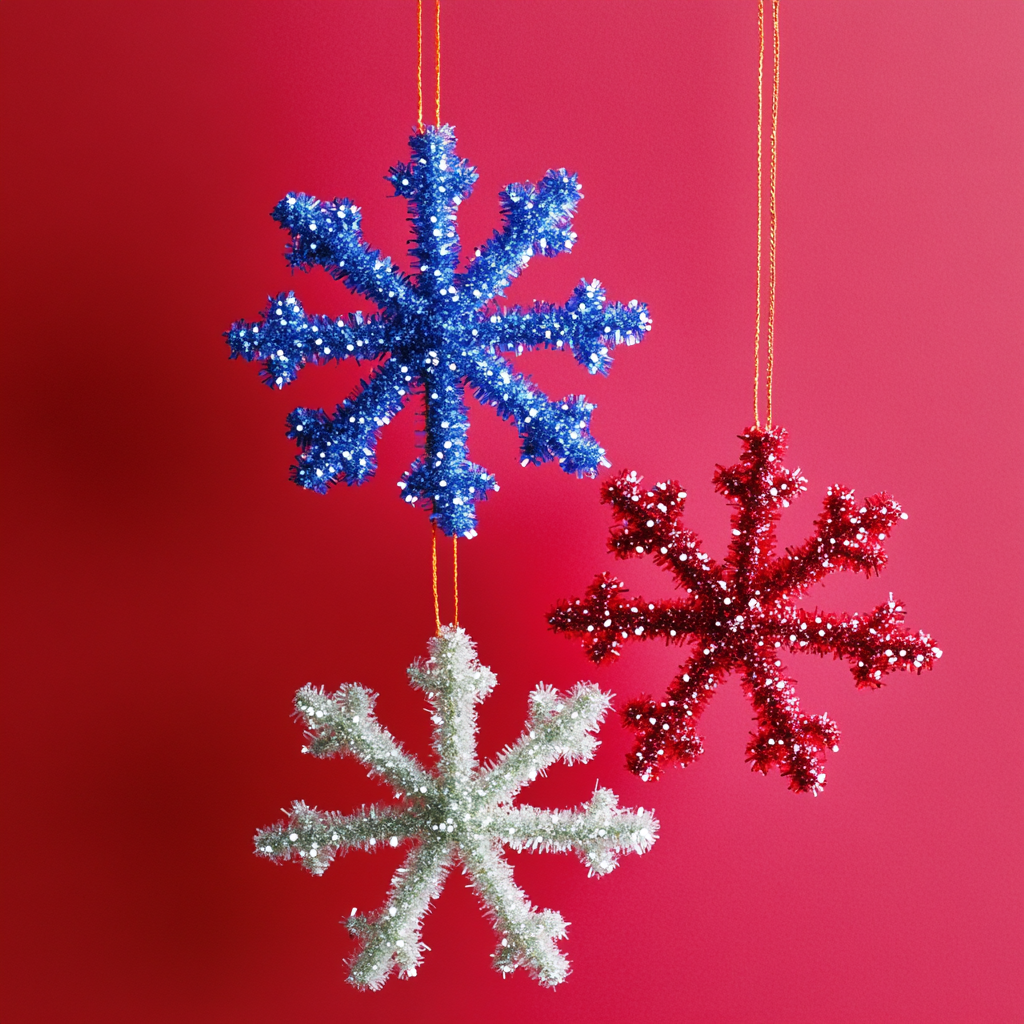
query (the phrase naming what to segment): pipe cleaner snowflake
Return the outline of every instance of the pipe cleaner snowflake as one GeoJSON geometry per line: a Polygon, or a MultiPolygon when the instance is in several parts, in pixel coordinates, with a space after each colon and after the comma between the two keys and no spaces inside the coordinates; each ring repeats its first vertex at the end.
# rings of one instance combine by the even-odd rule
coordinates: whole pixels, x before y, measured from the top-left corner
{"type": "Polygon", "coordinates": [[[410,137],[411,161],[392,168],[387,178],[398,196],[407,198],[413,230],[410,251],[416,271],[410,278],[362,241],[359,208],[346,199],[323,202],[300,193],[287,195],[271,214],[292,235],[287,257],[292,267],[307,270],[316,265],[378,305],[382,312],[366,318],[360,312],[346,318],[307,315],[292,292],[272,298],[261,321],[235,323],[226,335],[233,357],[263,361],[262,378],[279,389],[292,381],[304,364],[351,358],[384,360],[334,414],[299,407],[289,415],[290,434],[302,448],[292,472],[294,481],[321,494],[339,480],[358,485],[375,472],[379,432],[401,409],[412,392],[422,389],[425,408],[424,451],[399,483],[408,502],[429,502],[432,517],[448,535],[474,536],[476,503],[498,487],[493,476],[468,460],[466,389],[518,426],[523,465],[556,459],[565,472],[594,476],[606,453],[590,433],[591,406],[582,395],[551,401],[499,353],[540,348],[569,349],[590,373],[607,373],[615,345],[637,343],[652,324],[643,303],[606,304],[600,281],[581,282],[563,307],[538,302],[529,308],[498,309],[494,302],[535,255],[553,256],[571,249],[577,236],[570,226],[581,192],[575,176],[563,170],[549,171],[538,184],[510,184],[500,195],[504,227],[480,247],[464,272],[457,273],[460,249],[455,214],[477,179],[475,169],[456,155],[453,128],[431,127],[410,137]]]}
{"type": "Polygon", "coordinates": [[[424,690],[433,709],[435,769],[424,769],[373,717],[376,695],[358,685],[345,685],[331,696],[309,684],[297,693],[294,707],[310,731],[305,751],[319,757],[352,755],[395,790],[398,804],[365,806],[352,815],[322,812],[296,801],[288,819],[255,835],[256,853],[278,861],[296,859],[316,876],[324,872],[338,851],[412,845],[404,864],[396,870],[386,904],[373,915],[350,915],[347,926],[362,948],[351,964],[349,980],[358,987],[380,988],[396,967],[402,976],[414,976],[425,948],[421,940],[422,919],[456,861],[461,863],[500,937],[493,965],[505,975],[523,965],[541,984],[553,986],[565,979],[570,965],[555,943],[566,934],[566,923],[556,911],[535,909],[515,883],[501,849],[576,853],[594,876],[614,870],[619,853],[645,853],[655,841],[658,824],[649,811],[620,809],[613,791],[597,788],[592,799],[575,810],[545,810],[513,803],[518,792],[560,758],[569,763],[590,760],[599,743],[594,736],[611,701],[593,684],[580,683],[567,695],[540,684],[530,696],[530,718],[520,739],[490,764],[478,766],[476,750],[476,709],[497,683],[493,673],[478,663],[473,643],[463,630],[446,626],[429,644],[431,659],[409,668],[410,684],[424,690]]]}
{"type": "Polygon", "coordinates": [[[607,573],[597,577],[584,598],[560,602],[548,619],[554,629],[581,638],[588,657],[597,663],[618,655],[626,641],[662,637],[669,643],[691,643],[693,652],[661,702],[643,696],[625,706],[622,719],[639,737],[627,767],[644,780],[656,779],[666,762],[691,763],[704,749],[694,726],[719,682],[730,670],[743,674],[743,686],[754,707],[758,727],[747,746],[747,760],[762,774],[777,766],[795,791],[819,792],[826,781],[820,757],[827,747],[838,751],[839,730],[827,715],[804,715],[780,659],[782,650],[827,655],[849,660],[857,687],[879,687],[885,674],[898,669],[920,671],[942,655],[928,635],[904,630],[904,606],[891,598],[867,615],[834,614],[795,607],[796,599],[830,573],[847,570],[878,573],[887,559],[882,543],[897,521],[907,518],[896,501],[884,493],[857,503],[851,490],[830,486],[812,538],[774,558],[776,522],[782,510],[805,489],[806,479],[781,465],[787,446],[785,429],[766,430],[752,428],[741,436],[744,450],[739,464],[717,470],[713,482],[734,508],[729,553],[721,565],[700,550],[698,538],[681,524],[686,494],[675,481],[644,490],[636,473],[623,473],[605,485],[602,500],[612,505],[620,521],[611,531],[610,548],[620,559],[650,554],[657,564],[671,571],[688,595],[682,599],[653,602],[626,596],[626,585],[607,573]]]}

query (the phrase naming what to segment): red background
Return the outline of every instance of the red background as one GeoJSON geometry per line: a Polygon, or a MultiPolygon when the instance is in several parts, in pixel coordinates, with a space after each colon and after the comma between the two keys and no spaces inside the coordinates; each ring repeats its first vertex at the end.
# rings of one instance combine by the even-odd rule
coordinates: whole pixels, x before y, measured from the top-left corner
{"type": "MultiPolygon", "coordinates": [[[[369,241],[402,257],[406,214],[381,177],[405,152],[415,107],[413,3],[31,3],[3,4],[5,509],[5,1021],[337,1021],[1010,1022],[1022,1017],[1021,593],[1022,67],[1024,7],[1015,3],[783,3],[777,412],[811,488],[781,527],[786,543],[805,534],[829,482],[895,493],[908,511],[881,579],[835,579],[815,598],[826,608],[868,609],[894,591],[947,653],[933,672],[857,693],[843,665],[792,658],[805,708],[835,716],[845,736],[821,798],[792,795],[778,775],[753,776],[742,759],[750,714],[735,681],[721,688],[704,720],[707,753],[692,767],[645,786],[621,769],[628,739],[612,719],[592,765],[555,769],[524,796],[556,806],[586,798],[598,778],[630,804],[655,805],[663,830],[654,851],[595,881],[570,857],[512,855],[521,886],[570,920],[571,979],[554,993],[489,970],[493,938],[470,893],[454,875],[425,926],[430,952],[418,978],[363,995],[344,984],[344,913],[378,905],[399,855],[349,855],[320,879],[252,857],[250,836],[295,797],[340,810],[380,793],[354,764],[302,758],[289,700],[298,685],[358,680],[381,692],[380,718],[417,751],[425,750],[428,721],[402,674],[431,631],[428,521],[399,502],[395,482],[413,455],[415,416],[408,411],[384,432],[377,478],[318,498],[288,483],[287,409],[336,402],[360,377],[356,366],[311,370],[282,394],[259,386],[254,368],[229,361],[220,333],[238,316],[255,317],[268,293],[295,286],[307,308],[340,313],[363,305],[320,273],[292,280],[269,209],[289,189],[358,201],[369,241]]],[[[609,379],[590,380],[565,354],[535,353],[518,361],[552,394],[584,390],[598,405],[594,428],[617,466],[685,483],[689,520],[717,556],[726,546],[727,508],[709,486],[714,464],[733,461],[748,420],[753,302],[755,3],[455,2],[445,6],[443,112],[481,178],[460,219],[467,245],[494,229],[498,188],[562,165],[578,171],[585,191],[573,254],[530,265],[509,298],[563,300],[580,276],[601,277],[613,298],[647,300],[656,326],[642,346],[620,352],[609,379]]],[[[487,410],[473,410],[473,456],[498,474],[502,492],[481,508],[480,538],[460,547],[462,619],[502,683],[482,712],[482,747],[490,753],[517,734],[530,687],[592,678],[623,697],[668,682],[679,652],[637,645],[612,669],[589,667],[574,644],[546,631],[545,610],[611,567],[648,595],[670,593],[670,580],[639,561],[616,567],[604,547],[609,518],[594,483],[517,465],[514,431],[487,410]]]]}

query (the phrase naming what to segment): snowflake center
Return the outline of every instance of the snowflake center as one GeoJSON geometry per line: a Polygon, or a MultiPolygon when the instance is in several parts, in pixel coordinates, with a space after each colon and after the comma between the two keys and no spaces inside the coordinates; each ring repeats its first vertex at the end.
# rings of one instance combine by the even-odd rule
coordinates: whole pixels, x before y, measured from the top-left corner
{"type": "Polygon", "coordinates": [[[438,840],[450,846],[461,846],[475,834],[486,831],[494,816],[493,812],[489,813],[485,799],[474,793],[469,789],[444,787],[440,789],[423,813],[424,837],[429,839],[436,835],[438,840]]]}

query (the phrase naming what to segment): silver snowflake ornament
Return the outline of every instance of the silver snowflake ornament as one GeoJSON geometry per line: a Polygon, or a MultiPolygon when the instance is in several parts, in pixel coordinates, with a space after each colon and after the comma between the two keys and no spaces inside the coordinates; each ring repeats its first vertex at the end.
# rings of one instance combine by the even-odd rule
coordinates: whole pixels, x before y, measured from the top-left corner
{"type": "Polygon", "coordinates": [[[543,985],[555,986],[566,978],[570,964],[557,945],[568,925],[556,911],[536,909],[517,885],[502,851],[575,852],[594,876],[613,871],[621,853],[645,853],[655,841],[659,824],[649,811],[619,808],[616,793],[599,787],[590,801],[572,810],[548,810],[514,803],[518,792],[560,758],[567,763],[590,760],[599,744],[594,735],[610,706],[610,697],[593,684],[580,683],[566,695],[541,684],[530,694],[530,715],[522,736],[491,763],[479,764],[476,751],[477,707],[496,685],[496,676],[477,661],[474,644],[462,628],[445,627],[429,643],[430,659],[409,667],[410,684],[424,691],[432,710],[435,767],[425,769],[374,717],[375,694],[356,684],[347,684],[331,695],[309,684],[297,693],[294,707],[309,730],[305,751],[319,757],[352,755],[395,790],[396,803],[371,805],[349,815],[321,811],[296,801],[287,819],[256,834],[255,852],[276,861],[296,860],[317,876],[323,873],[340,850],[409,846],[408,856],[395,873],[386,902],[378,911],[363,916],[353,911],[346,924],[361,946],[350,966],[349,982],[360,988],[380,989],[394,969],[407,978],[415,975],[423,955],[422,920],[453,866],[460,863],[500,937],[493,966],[505,975],[522,966],[543,985]]]}

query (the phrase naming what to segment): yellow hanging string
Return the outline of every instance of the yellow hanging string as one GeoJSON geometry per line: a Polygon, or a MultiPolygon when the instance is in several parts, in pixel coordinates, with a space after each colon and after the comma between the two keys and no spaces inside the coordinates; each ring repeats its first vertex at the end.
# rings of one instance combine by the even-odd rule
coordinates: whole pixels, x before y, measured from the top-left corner
{"type": "Polygon", "coordinates": [[[432,581],[433,601],[435,620],[436,634],[440,636],[441,626],[441,622],[439,608],[438,583],[437,556],[436,527],[432,522],[431,526],[432,534],[432,581]]]}
{"type": "MultiPolygon", "coordinates": [[[[440,18],[441,0],[435,0],[435,49],[436,71],[435,116],[437,126],[440,126],[441,52],[440,18]]],[[[418,100],[418,125],[420,133],[424,130],[423,117],[422,39],[422,0],[418,0],[418,47],[417,56],[418,100]]],[[[441,629],[441,622],[439,606],[437,554],[437,527],[432,523],[432,590],[436,631],[439,636],[441,629]]],[[[458,536],[453,538],[453,577],[454,623],[456,628],[459,624],[458,551],[458,536]]]]}
{"type": "Polygon", "coordinates": [[[766,408],[766,423],[769,430],[772,426],[773,378],[774,362],[774,337],[776,270],[776,240],[777,224],[776,201],[777,147],[778,107],[779,93],[779,60],[780,56],[779,35],[779,0],[773,0],[773,75],[772,120],[770,143],[769,208],[770,231],[769,252],[769,302],[767,332],[766,408]]]}
{"type": "MultiPolygon", "coordinates": [[[[779,0],[772,0],[773,30],[772,45],[772,95],[769,172],[769,247],[768,302],[766,333],[767,368],[766,373],[766,427],[771,430],[773,403],[774,346],[777,217],[776,198],[778,101],[779,91],[779,0]]],[[[764,54],[764,0],[759,0],[758,9],[759,50],[757,136],[757,224],[756,289],[753,408],[755,426],[760,427],[759,405],[762,254],[763,190],[763,76],[764,54]]]]}
{"type": "Polygon", "coordinates": [[[763,0],[758,1],[759,58],[758,73],[757,146],[757,219],[756,290],[753,392],[753,410],[755,427],[760,427],[759,404],[761,296],[762,256],[761,238],[762,232],[762,198],[763,184],[762,177],[763,91],[764,37],[764,11],[763,0]]]}
{"type": "Polygon", "coordinates": [[[424,130],[423,113],[423,89],[422,66],[422,6],[423,0],[417,0],[417,77],[418,111],[417,120],[418,130],[421,134],[424,130]]]}
{"type": "Polygon", "coordinates": [[[441,11],[441,0],[435,0],[435,33],[436,55],[436,67],[435,122],[438,127],[441,123],[440,107],[441,103],[441,31],[440,27],[441,11]]]}
{"type": "Polygon", "coordinates": [[[458,538],[456,535],[453,539],[453,584],[454,606],[454,624],[457,629],[459,625],[459,597],[458,574],[458,538]]]}

